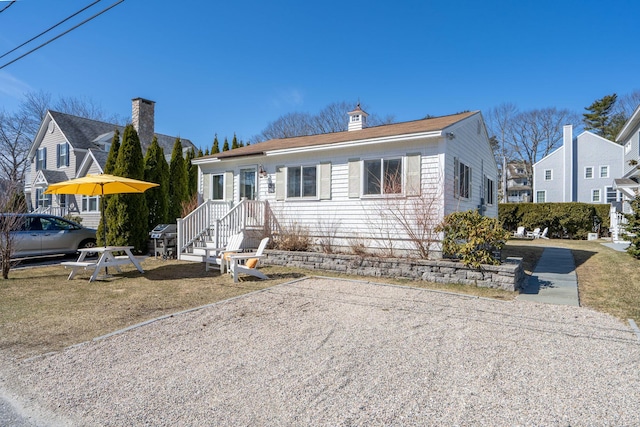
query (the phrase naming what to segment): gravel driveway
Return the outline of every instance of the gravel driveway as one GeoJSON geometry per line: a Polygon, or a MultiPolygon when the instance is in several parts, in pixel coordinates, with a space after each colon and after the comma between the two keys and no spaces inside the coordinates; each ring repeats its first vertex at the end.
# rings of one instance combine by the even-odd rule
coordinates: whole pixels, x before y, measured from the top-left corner
{"type": "Polygon", "coordinates": [[[461,426],[540,425],[597,425],[640,426],[640,340],[628,326],[610,316],[579,307],[541,305],[524,301],[504,302],[403,287],[333,279],[307,278],[171,317],[102,339],[6,367],[0,375],[0,384],[9,396],[18,396],[25,412],[39,425],[161,426],[244,425],[457,425],[461,426]]]}

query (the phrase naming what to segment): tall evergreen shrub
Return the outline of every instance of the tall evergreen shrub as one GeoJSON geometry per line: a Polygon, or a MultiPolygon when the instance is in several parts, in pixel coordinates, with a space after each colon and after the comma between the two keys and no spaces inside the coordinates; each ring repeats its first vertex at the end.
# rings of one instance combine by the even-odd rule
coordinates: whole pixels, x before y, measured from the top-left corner
{"type": "Polygon", "coordinates": [[[169,192],[169,167],[166,161],[163,149],[158,143],[157,138],[154,136],[153,140],[144,158],[144,180],[150,182],[159,184],[159,187],[155,187],[148,190],[145,193],[146,200],[149,213],[148,218],[148,230],[152,229],[157,225],[169,222],[168,214],[169,192]]]}
{"type": "MultiPolygon", "coordinates": [[[[111,146],[108,155],[104,170],[104,174],[113,174],[120,146],[120,134],[118,129],[115,129],[115,131],[111,141],[111,146]]],[[[104,229],[105,225],[103,221],[103,215],[100,215],[100,219],[97,231],[97,244],[101,246],[105,246],[107,242],[104,242],[104,229]]],[[[107,206],[110,196],[105,196],[101,198],[101,212],[107,212],[107,206]]]]}
{"type": "Polygon", "coordinates": [[[187,183],[188,179],[186,166],[182,151],[181,139],[177,138],[173,147],[169,168],[169,222],[174,222],[177,218],[181,217],[182,209],[182,204],[187,198],[187,183]]]}

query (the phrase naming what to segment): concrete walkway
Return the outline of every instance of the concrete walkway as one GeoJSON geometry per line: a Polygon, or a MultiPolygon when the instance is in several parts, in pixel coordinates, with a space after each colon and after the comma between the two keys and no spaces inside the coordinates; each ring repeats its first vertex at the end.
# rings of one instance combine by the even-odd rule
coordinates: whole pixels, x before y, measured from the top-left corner
{"type": "Polygon", "coordinates": [[[518,299],[543,303],[575,306],[579,306],[579,299],[577,283],[577,277],[575,271],[575,262],[570,249],[549,247],[545,248],[530,278],[526,287],[518,297],[518,299]]]}

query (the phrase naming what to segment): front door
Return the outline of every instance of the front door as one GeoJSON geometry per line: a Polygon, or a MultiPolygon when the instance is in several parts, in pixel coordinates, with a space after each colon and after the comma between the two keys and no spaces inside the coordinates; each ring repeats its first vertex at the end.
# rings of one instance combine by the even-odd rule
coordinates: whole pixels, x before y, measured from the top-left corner
{"type": "Polygon", "coordinates": [[[250,169],[240,169],[240,200],[244,199],[251,200],[256,200],[257,195],[256,192],[256,168],[250,169]]]}

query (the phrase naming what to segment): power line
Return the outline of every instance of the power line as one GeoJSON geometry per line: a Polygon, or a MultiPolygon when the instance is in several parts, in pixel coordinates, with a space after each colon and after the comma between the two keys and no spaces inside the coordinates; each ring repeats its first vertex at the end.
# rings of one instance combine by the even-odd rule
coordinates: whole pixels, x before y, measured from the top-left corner
{"type": "Polygon", "coordinates": [[[4,7],[5,8],[0,9],[0,13],[4,12],[7,9],[15,3],[17,1],[13,0],[15,1],[10,1],[10,3],[4,7]]]}
{"type": "Polygon", "coordinates": [[[0,66],[0,70],[32,53],[41,48],[63,36],[75,29],[94,19],[95,18],[111,9],[124,1],[125,0],[119,0],[110,6],[101,11],[71,28],[56,36],[52,38],[33,49],[5,64],[0,66]]]}
{"type": "Polygon", "coordinates": [[[1,59],[6,56],[24,46],[29,43],[38,38],[72,18],[99,2],[102,0],[97,0],[75,13],[71,15],[32,38],[11,50],[7,52],[0,56],[1,59]]]}

